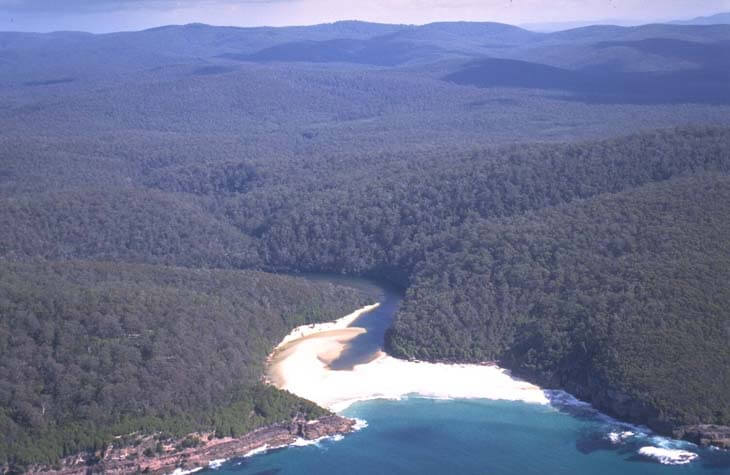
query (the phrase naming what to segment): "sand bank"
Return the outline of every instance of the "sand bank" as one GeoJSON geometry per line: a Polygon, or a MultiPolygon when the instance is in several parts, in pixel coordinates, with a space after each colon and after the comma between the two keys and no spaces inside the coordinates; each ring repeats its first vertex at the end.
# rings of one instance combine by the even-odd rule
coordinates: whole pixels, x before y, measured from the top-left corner
{"type": "MultiPolygon", "coordinates": [[[[377,306],[369,306],[331,323],[298,328],[285,338],[269,359],[269,379],[273,384],[338,413],[357,401],[376,399],[399,399],[409,395],[446,399],[469,398],[521,401],[528,403],[591,406],[561,391],[546,391],[528,382],[512,377],[508,371],[496,366],[415,362],[396,359],[380,351],[368,362],[354,366],[353,370],[333,370],[328,366],[344,351],[351,340],[367,330],[347,325],[356,324],[356,318],[377,306]]],[[[637,455],[664,464],[678,465],[692,462],[698,455],[673,444],[667,439],[653,437],[660,440],[646,440],[653,445],[641,446],[637,455]]],[[[634,443],[648,434],[637,434],[638,429],[626,430],[627,424],[620,424],[625,430],[609,432],[606,437],[614,445],[634,443]]]]}
{"type": "Polygon", "coordinates": [[[390,399],[399,399],[407,395],[417,395],[436,398],[477,398],[515,400],[544,404],[550,403],[545,394],[539,387],[513,377],[505,370],[496,366],[472,365],[457,365],[407,361],[394,358],[383,352],[377,353],[371,361],[356,366],[351,370],[331,370],[328,365],[344,351],[349,341],[366,330],[360,328],[346,327],[375,306],[370,306],[336,321],[333,325],[323,324],[310,331],[303,331],[301,326],[284,339],[272,356],[269,368],[269,378],[276,386],[337,412],[358,401],[381,398],[390,399]]]}
{"type": "Polygon", "coordinates": [[[316,324],[304,325],[296,328],[291,332],[277,345],[276,350],[291,342],[302,338],[311,335],[333,330],[345,329],[351,325],[360,316],[373,310],[380,306],[380,302],[363,307],[339,319],[329,322],[316,324]]]}

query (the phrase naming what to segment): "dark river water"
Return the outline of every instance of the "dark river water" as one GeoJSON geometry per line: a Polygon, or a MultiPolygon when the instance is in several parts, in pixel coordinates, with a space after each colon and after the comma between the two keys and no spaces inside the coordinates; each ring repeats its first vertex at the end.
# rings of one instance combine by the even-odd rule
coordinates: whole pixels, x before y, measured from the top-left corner
{"type": "MultiPolygon", "coordinates": [[[[655,436],[648,430],[615,421],[582,404],[566,399],[549,406],[518,402],[483,400],[430,400],[414,396],[399,401],[377,400],[358,403],[343,411],[344,415],[367,421],[366,428],[343,438],[323,440],[313,444],[273,450],[263,454],[230,460],[210,472],[258,475],[340,474],[351,475],[400,474],[426,475],[449,474],[534,475],[554,474],[569,475],[684,475],[730,475],[730,453],[718,450],[702,449],[691,444],[655,436]],[[642,454],[647,449],[683,450],[697,454],[697,458],[685,465],[663,465],[659,457],[642,454]]],[[[367,288],[382,303],[378,309],[359,318],[353,325],[366,328],[368,332],[357,338],[333,365],[333,369],[346,370],[356,364],[367,361],[382,348],[385,331],[390,326],[401,299],[400,292],[364,281],[336,279],[367,288]]]]}

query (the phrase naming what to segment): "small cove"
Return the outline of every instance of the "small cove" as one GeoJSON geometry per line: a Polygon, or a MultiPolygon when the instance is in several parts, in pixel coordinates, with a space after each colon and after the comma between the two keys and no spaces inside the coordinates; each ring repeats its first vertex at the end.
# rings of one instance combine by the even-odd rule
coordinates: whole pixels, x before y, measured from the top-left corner
{"type": "MultiPolygon", "coordinates": [[[[380,473],[428,474],[453,473],[528,474],[532,473],[595,474],[644,474],[697,473],[730,474],[730,452],[700,448],[686,442],[658,437],[649,430],[615,421],[560,391],[545,391],[550,404],[533,404],[520,401],[472,398],[430,399],[413,393],[398,400],[377,398],[354,403],[339,411],[343,415],[367,421],[367,427],[346,437],[320,441],[315,444],[273,450],[261,455],[228,461],[215,470],[224,473],[264,474],[345,473],[349,475],[380,473]],[[684,453],[697,457],[689,463],[681,464],[678,455],[684,453]]],[[[380,307],[359,317],[348,326],[368,330],[350,339],[338,357],[328,363],[333,372],[350,372],[354,366],[364,365],[381,352],[385,333],[391,324],[401,299],[400,293],[392,289],[380,288],[380,307]]]]}

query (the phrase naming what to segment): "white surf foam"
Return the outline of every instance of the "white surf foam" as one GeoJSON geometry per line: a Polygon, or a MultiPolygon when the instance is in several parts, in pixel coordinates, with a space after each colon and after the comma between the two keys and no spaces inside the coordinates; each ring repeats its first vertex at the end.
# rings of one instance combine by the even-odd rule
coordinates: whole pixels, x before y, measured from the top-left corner
{"type": "Polygon", "coordinates": [[[191,469],[189,470],[185,470],[181,468],[177,468],[169,475],[185,475],[197,472],[203,469],[202,467],[198,467],[198,468],[191,469]]]}
{"type": "Polygon", "coordinates": [[[699,456],[695,453],[678,449],[673,449],[650,446],[646,446],[639,449],[638,453],[646,457],[652,458],[662,464],[669,465],[682,465],[690,463],[699,456]]]}
{"type": "Polygon", "coordinates": [[[266,453],[270,448],[267,443],[257,448],[253,449],[242,456],[245,458],[251,457],[256,455],[266,453]]]}
{"type": "Polygon", "coordinates": [[[216,460],[211,460],[208,465],[208,468],[213,469],[217,469],[221,467],[227,460],[228,459],[214,459],[216,460]]]}
{"type": "Polygon", "coordinates": [[[337,434],[329,436],[325,436],[315,439],[310,439],[298,438],[288,446],[298,447],[315,446],[321,446],[321,442],[326,441],[330,441],[335,442],[343,440],[344,436],[340,434],[337,434]]]}
{"type": "Polygon", "coordinates": [[[313,401],[336,412],[340,412],[355,402],[374,399],[400,399],[411,394],[433,398],[480,398],[522,401],[547,405],[550,401],[539,387],[512,377],[509,372],[496,366],[415,362],[396,359],[382,352],[370,362],[355,366],[351,371],[331,371],[321,355],[330,355],[345,346],[342,335],[323,333],[320,337],[303,339],[293,343],[297,347],[290,347],[291,354],[276,363],[280,387],[306,399],[313,401]]]}
{"type": "Polygon", "coordinates": [[[294,442],[290,444],[290,446],[297,447],[302,447],[314,445],[317,445],[320,439],[313,440],[309,440],[301,438],[297,438],[294,442]]]}
{"type": "Polygon", "coordinates": [[[354,366],[352,370],[338,371],[330,369],[326,361],[343,351],[350,339],[357,336],[344,334],[340,331],[351,325],[359,316],[376,308],[379,303],[362,308],[334,322],[299,327],[286,336],[277,347],[285,356],[278,358],[274,355],[271,369],[278,386],[306,399],[313,401],[336,412],[340,412],[356,402],[375,399],[390,399],[397,400],[409,395],[440,399],[475,398],[514,400],[543,404],[550,403],[546,393],[536,386],[512,377],[509,372],[496,366],[473,364],[449,364],[409,361],[393,358],[382,351],[370,362],[354,366]]]}
{"type": "Polygon", "coordinates": [[[368,427],[368,423],[365,419],[354,418],[355,422],[355,424],[353,427],[353,431],[358,431],[364,429],[368,427]]]}
{"type": "MultiPolygon", "coordinates": [[[[341,412],[356,402],[378,399],[398,400],[411,396],[439,399],[485,399],[519,401],[552,406],[557,409],[566,408],[584,411],[607,424],[605,437],[612,443],[620,444],[632,438],[633,442],[648,437],[647,446],[640,449],[639,453],[665,464],[686,464],[697,458],[697,454],[684,449],[692,446],[654,436],[649,429],[620,422],[598,411],[587,403],[561,390],[544,390],[530,383],[513,377],[510,372],[495,365],[431,363],[396,359],[382,351],[369,362],[357,365],[350,370],[331,370],[327,363],[335,355],[340,354],[356,334],[350,335],[341,331],[350,325],[361,315],[378,306],[373,304],[334,322],[297,328],[276,347],[282,350],[278,358],[274,354],[271,370],[276,375],[277,386],[336,412],[341,412]]],[[[368,426],[366,421],[358,422],[353,429],[358,430],[368,426]]]]}
{"type": "Polygon", "coordinates": [[[610,432],[606,437],[609,441],[615,445],[622,443],[636,434],[632,431],[623,431],[619,432],[610,432]]]}

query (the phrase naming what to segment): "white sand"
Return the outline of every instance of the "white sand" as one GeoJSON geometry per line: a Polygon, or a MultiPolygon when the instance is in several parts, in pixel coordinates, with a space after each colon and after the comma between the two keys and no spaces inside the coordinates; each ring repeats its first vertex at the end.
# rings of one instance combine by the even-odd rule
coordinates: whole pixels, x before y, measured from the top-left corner
{"type": "MultiPolygon", "coordinates": [[[[270,358],[269,379],[271,383],[336,412],[342,411],[355,402],[374,399],[399,399],[409,395],[441,399],[472,398],[519,401],[541,404],[550,404],[548,396],[560,396],[563,403],[590,406],[563,392],[547,392],[532,384],[512,377],[509,372],[496,366],[474,365],[456,365],[406,361],[394,358],[381,351],[368,363],[357,365],[351,370],[331,370],[328,365],[339,356],[351,340],[367,330],[350,326],[359,316],[377,307],[372,304],[334,322],[297,328],[280,343],[270,358]]],[[[637,453],[663,464],[680,465],[692,462],[699,455],[689,451],[663,447],[643,446],[637,453]]],[[[617,446],[637,435],[632,431],[616,431],[605,436],[617,446]]],[[[357,430],[367,426],[366,421],[358,421],[357,430]]],[[[248,455],[267,450],[266,446],[248,455]]]]}
{"type": "Polygon", "coordinates": [[[346,347],[348,341],[366,330],[359,328],[345,328],[360,315],[375,307],[370,306],[330,324],[324,324],[313,327],[300,327],[285,338],[272,356],[269,374],[274,385],[337,412],[343,410],[354,402],[372,399],[399,399],[410,394],[436,398],[479,398],[524,401],[534,403],[549,404],[547,396],[539,387],[510,376],[507,371],[495,366],[473,365],[454,365],[407,361],[394,358],[381,352],[370,362],[356,366],[351,370],[331,370],[328,366],[346,347]]]}
{"type": "Polygon", "coordinates": [[[354,312],[334,321],[316,324],[304,325],[296,328],[279,343],[276,348],[278,349],[291,342],[307,336],[326,331],[342,329],[349,327],[354,321],[362,315],[371,311],[379,307],[380,303],[376,303],[364,307],[354,312]]]}

